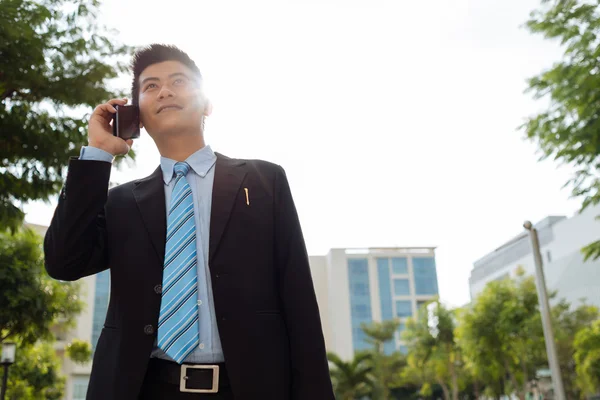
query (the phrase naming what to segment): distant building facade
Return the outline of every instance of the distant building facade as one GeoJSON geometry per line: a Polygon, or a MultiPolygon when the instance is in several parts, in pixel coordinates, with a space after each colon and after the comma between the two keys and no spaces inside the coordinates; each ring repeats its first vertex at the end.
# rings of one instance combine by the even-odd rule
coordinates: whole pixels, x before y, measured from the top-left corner
{"type": "Polygon", "coordinates": [[[355,351],[370,348],[360,324],[397,318],[402,322],[394,341],[387,343],[384,350],[387,354],[397,350],[406,352],[406,348],[400,337],[406,319],[415,315],[420,306],[438,297],[438,284],[434,247],[413,248],[391,248],[345,249],[332,249],[326,256],[310,256],[311,270],[320,310],[327,350],[334,352],[344,359],[351,359],[355,351]]]}
{"type": "MultiPolygon", "coordinates": [[[[600,207],[589,207],[585,211],[570,218],[563,216],[550,216],[535,224],[539,239],[547,288],[558,291],[557,299],[563,298],[576,306],[584,299],[589,303],[600,307],[600,260],[584,262],[581,248],[600,239],[600,221],[595,219],[600,213],[600,207]]],[[[469,281],[471,298],[475,298],[489,282],[513,276],[520,265],[528,275],[535,275],[535,266],[528,232],[523,232],[475,262],[469,281]]]]}

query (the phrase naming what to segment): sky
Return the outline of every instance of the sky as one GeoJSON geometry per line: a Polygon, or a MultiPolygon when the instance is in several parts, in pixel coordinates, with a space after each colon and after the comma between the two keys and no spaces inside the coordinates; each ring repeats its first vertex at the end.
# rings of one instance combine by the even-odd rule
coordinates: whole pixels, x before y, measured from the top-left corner
{"type": "MultiPolygon", "coordinates": [[[[524,133],[518,129],[526,117],[544,109],[545,103],[525,93],[526,79],[549,67],[562,55],[557,44],[533,35],[522,27],[530,12],[539,6],[539,0],[431,0],[426,2],[393,0],[205,1],[104,0],[100,20],[117,31],[119,41],[137,47],[155,42],[175,44],[191,55],[201,69],[214,110],[206,124],[205,138],[212,149],[231,157],[264,159],[282,165],[287,173],[310,255],[322,255],[336,247],[435,246],[440,295],[447,304],[458,306],[469,301],[468,277],[475,261],[521,232],[524,220],[536,222],[548,215],[574,215],[580,204],[563,185],[573,171],[550,160],[540,162],[535,144],[524,140],[524,133]]],[[[159,153],[145,131],[133,147],[137,154],[137,164],[114,169],[111,180],[121,183],[149,175],[159,164],[159,153]]],[[[49,224],[56,201],[31,203],[25,207],[27,222],[49,224]]],[[[131,79],[126,74],[115,83],[127,88],[131,79]]]]}

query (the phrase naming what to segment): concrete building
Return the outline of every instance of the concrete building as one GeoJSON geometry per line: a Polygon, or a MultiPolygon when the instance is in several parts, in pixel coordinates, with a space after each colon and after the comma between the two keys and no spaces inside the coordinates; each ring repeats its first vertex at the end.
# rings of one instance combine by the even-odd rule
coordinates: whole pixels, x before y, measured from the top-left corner
{"type": "MultiPolygon", "coordinates": [[[[586,302],[600,307],[600,260],[584,262],[581,248],[600,239],[600,222],[595,219],[600,213],[600,206],[588,208],[583,212],[569,218],[562,216],[549,216],[534,225],[538,232],[547,286],[548,290],[558,290],[558,298],[563,298],[575,305],[580,304],[583,298],[586,302]]],[[[488,282],[513,276],[519,266],[523,267],[528,275],[534,275],[534,261],[528,232],[524,231],[498,248],[475,262],[469,281],[471,298],[475,298],[484,288],[488,282]]]]}
{"type": "MultiPolygon", "coordinates": [[[[310,267],[319,306],[327,350],[335,352],[344,359],[351,359],[355,350],[365,349],[369,346],[359,324],[399,318],[403,324],[407,318],[415,315],[421,305],[436,298],[438,294],[438,285],[435,258],[435,248],[429,247],[410,248],[331,249],[326,256],[310,256],[310,267]]],[[[77,319],[75,328],[66,331],[58,325],[55,330],[57,338],[55,348],[63,362],[62,372],[66,379],[66,390],[64,400],[85,400],[92,364],[79,365],[71,361],[65,354],[66,346],[74,339],[89,341],[94,349],[106,318],[110,292],[110,274],[108,270],[98,274],[81,279],[82,293],[86,306],[77,319]]],[[[394,342],[386,344],[385,351],[390,352],[395,350],[406,351],[399,334],[403,328],[402,324],[394,342]]],[[[27,224],[43,236],[47,227],[27,224]]]]}
{"type": "Polygon", "coordinates": [[[320,310],[327,350],[334,352],[344,359],[351,359],[355,351],[365,349],[372,345],[365,341],[365,336],[360,327],[361,323],[399,318],[402,323],[396,336],[396,340],[387,344],[384,350],[389,353],[395,350],[407,351],[399,335],[403,328],[406,318],[413,316],[421,305],[438,297],[438,287],[434,248],[425,247],[421,248],[379,248],[357,249],[332,249],[326,256],[310,256],[311,270],[320,310]]]}

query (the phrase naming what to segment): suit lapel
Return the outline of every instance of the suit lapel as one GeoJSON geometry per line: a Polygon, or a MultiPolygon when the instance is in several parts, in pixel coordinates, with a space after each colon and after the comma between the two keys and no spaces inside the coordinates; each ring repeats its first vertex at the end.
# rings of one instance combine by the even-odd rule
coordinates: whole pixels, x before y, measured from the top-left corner
{"type": "Polygon", "coordinates": [[[135,182],[133,192],[139,210],[141,214],[146,228],[149,234],[162,268],[164,260],[166,233],[166,211],[164,187],[164,183],[160,166],[149,176],[139,181],[135,182]]]}
{"type": "Polygon", "coordinates": [[[227,226],[237,196],[246,175],[246,172],[240,167],[246,163],[244,161],[234,160],[217,153],[217,159],[215,167],[215,173],[213,186],[210,225],[209,254],[209,263],[213,260],[227,226]]]}

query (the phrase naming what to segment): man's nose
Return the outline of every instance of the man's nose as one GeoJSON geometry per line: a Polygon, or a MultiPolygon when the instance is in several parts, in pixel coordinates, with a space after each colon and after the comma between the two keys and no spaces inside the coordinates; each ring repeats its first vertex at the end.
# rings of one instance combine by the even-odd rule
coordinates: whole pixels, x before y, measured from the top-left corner
{"type": "Polygon", "coordinates": [[[161,101],[162,100],[169,97],[175,97],[175,93],[172,91],[166,86],[166,85],[162,87],[158,95],[158,97],[161,101]]]}

